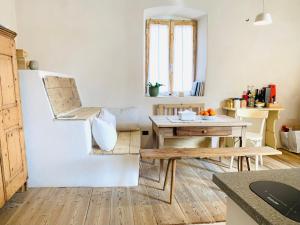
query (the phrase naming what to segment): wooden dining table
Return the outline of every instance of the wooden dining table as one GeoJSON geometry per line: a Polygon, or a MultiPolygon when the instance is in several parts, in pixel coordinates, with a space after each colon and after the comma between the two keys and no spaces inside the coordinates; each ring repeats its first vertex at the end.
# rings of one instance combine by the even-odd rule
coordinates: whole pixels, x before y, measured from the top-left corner
{"type": "MultiPolygon", "coordinates": [[[[221,137],[230,137],[239,138],[239,147],[245,147],[246,141],[245,135],[247,127],[251,125],[251,123],[244,121],[224,115],[219,115],[213,120],[204,120],[198,119],[194,121],[181,121],[177,115],[154,115],[149,117],[152,123],[153,148],[164,148],[164,142],[166,138],[177,138],[200,137],[219,137],[223,140],[225,139],[221,137]]],[[[160,168],[164,167],[163,166],[163,159],[160,163],[160,168]]]]}
{"type": "Polygon", "coordinates": [[[240,147],[245,147],[245,136],[247,127],[251,125],[251,123],[234,118],[224,115],[219,115],[213,120],[204,120],[198,119],[194,121],[181,121],[178,116],[171,116],[167,115],[159,116],[154,115],[149,117],[152,123],[153,147],[158,148],[163,148],[165,138],[173,138],[180,137],[180,138],[197,136],[210,137],[235,137],[240,139],[240,147]]]}

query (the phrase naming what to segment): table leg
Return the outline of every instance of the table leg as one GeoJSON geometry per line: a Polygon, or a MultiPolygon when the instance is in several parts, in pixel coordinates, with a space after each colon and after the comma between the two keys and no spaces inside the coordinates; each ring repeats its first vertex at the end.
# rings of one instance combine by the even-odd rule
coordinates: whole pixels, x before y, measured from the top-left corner
{"type": "Polygon", "coordinates": [[[251,171],[250,162],[250,158],[248,157],[246,157],[247,167],[248,171],[251,171]]]}
{"type": "Polygon", "coordinates": [[[154,129],[154,126],[152,126],[152,142],[153,140],[152,145],[155,150],[158,146],[157,139],[157,135],[154,129]]]}
{"type": "MultiPolygon", "coordinates": [[[[154,149],[156,149],[158,145],[157,140],[157,135],[154,129],[154,127],[152,124],[152,141],[153,141],[152,145],[154,149]]],[[[153,159],[151,164],[154,165],[155,165],[155,159],[153,159]]]]}
{"type": "MultiPolygon", "coordinates": [[[[225,146],[225,137],[219,137],[219,146],[220,148],[224,148],[225,146]]],[[[219,156],[219,161],[222,162],[222,158],[220,157],[219,156]]]]}
{"type": "MultiPolygon", "coordinates": [[[[163,148],[164,144],[164,136],[162,135],[158,135],[158,147],[159,149],[163,148]]],[[[161,180],[162,174],[163,172],[164,160],[162,159],[160,160],[159,173],[159,183],[161,180]]]]}
{"type": "Polygon", "coordinates": [[[240,158],[240,171],[243,171],[243,161],[244,157],[243,156],[238,158],[240,158]]]}
{"type": "Polygon", "coordinates": [[[246,145],[246,127],[242,127],[241,136],[239,137],[240,141],[240,147],[245,147],[246,145]]]}

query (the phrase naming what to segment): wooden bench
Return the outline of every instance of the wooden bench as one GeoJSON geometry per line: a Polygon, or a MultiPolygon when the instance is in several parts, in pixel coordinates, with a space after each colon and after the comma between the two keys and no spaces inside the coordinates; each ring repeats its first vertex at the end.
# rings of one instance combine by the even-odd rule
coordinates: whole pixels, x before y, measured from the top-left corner
{"type": "Polygon", "coordinates": [[[163,189],[164,191],[166,186],[170,167],[172,165],[171,175],[170,192],[170,196],[169,203],[172,204],[173,195],[175,188],[176,162],[177,159],[203,158],[216,157],[231,157],[233,156],[238,157],[237,164],[238,171],[243,171],[243,162],[245,158],[248,170],[251,171],[250,164],[250,158],[248,157],[255,156],[278,155],[282,154],[281,152],[272,148],[268,147],[245,147],[243,148],[201,148],[197,149],[183,148],[173,149],[175,148],[155,149],[141,149],[140,154],[142,160],[151,160],[155,159],[164,160],[168,160],[163,189]]]}

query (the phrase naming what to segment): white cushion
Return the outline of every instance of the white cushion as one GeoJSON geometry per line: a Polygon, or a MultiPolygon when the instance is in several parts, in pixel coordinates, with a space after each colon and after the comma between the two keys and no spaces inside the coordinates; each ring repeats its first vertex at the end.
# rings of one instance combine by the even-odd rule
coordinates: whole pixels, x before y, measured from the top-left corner
{"type": "Polygon", "coordinates": [[[93,122],[92,123],[92,132],[94,139],[100,148],[100,149],[105,151],[109,151],[113,150],[117,142],[117,133],[115,127],[107,122],[103,120],[100,118],[94,118],[93,122]]]}
{"type": "Polygon", "coordinates": [[[116,117],[106,109],[104,108],[102,108],[98,116],[98,118],[100,118],[110,124],[115,128],[116,128],[116,117]]]}
{"type": "Polygon", "coordinates": [[[109,109],[111,113],[113,113],[116,117],[117,124],[116,127],[118,131],[123,131],[138,130],[139,128],[139,110],[135,107],[129,107],[125,108],[111,108],[109,109]]]}

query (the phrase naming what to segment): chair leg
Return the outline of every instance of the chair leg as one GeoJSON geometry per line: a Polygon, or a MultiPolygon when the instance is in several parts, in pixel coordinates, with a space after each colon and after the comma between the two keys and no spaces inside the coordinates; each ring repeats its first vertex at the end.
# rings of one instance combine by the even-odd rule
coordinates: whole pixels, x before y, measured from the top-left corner
{"type": "Polygon", "coordinates": [[[228,168],[232,169],[233,168],[234,158],[232,155],[230,162],[230,167],[228,168]]]}
{"type": "Polygon", "coordinates": [[[263,166],[263,156],[261,154],[260,159],[260,165],[263,166]]]}
{"type": "MultiPolygon", "coordinates": [[[[255,144],[256,147],[262,147],[262,140],[257,140],[255,144]]],[[[263,157],[261,156],[259,156],[260,164],[262,167],[263,163],[263,157]]],[[[257,163],[258,165],[258,162],[257,163]]]]}
{"type": "MultiPolygon", "coordinates": [[[[230,161],[230,165],[229,168],[232,169],[233,167],[234,160],[234,156],[232,156],[230,161]]],[[[234,147],[235,147],[238,141],[236,141],[236,138],[233,138],[233,143],[234,147]]],[[[238,159],[238,161],[239,161],[239,160],[238,159]]]]}
{"type": "Polygon", "coordinates": [[[258,160],[258,155],[256,155],[255,158],[255,170],[258,170],[258,165],[259,161],[258,163],[259,158],[258,160]]]}

